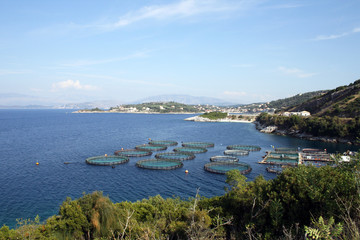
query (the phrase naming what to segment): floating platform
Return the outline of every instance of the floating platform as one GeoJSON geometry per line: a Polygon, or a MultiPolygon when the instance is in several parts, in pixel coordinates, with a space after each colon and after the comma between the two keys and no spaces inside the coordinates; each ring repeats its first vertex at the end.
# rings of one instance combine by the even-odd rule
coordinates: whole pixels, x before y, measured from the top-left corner
{"type": "Polygon", "coordinates": [[[205,164],[204,169],[209,172],[213,173],[222,174],[227,174],[225,173],[231,170],[236,169],[238,169],[239,170],[241,174],[246,174],[250,173],[252,169],[251,168],[249,164],[238,162],[213,162],[205,164]]]}
{"type": "Polygon", "coordinates": [[[290,153],[294,153],[298,152],[298,149],[294,148],[275,148],[275,152],[290,153]]]}
{"type": "Polygon", "coordinates": [[[269,158],[282,159],[291,159],[298,160],[300,156],[299,157],[299,153],[285,152],[272,152],[268,153],[268,155],[269,158]]]}
{"type": "Polygon", "coordinates": [[[261,164],[281,165],[291,165],[295,166],[299,164],[301,162],[301,158],[299,153],[295,152],[286,152],[288,151],[282,152],[276,151],[274,152],[268,152],[267,154],[262,161],[258,162],[261,164]]]}
{"type": "Polygon", "coordinates": [[[129,161],[129,158],[125,156],[94,156],[96,157],[91,157],[86,159],[86,163],[88,164],[95,165],[100,165],[104,166],[109,165],[117,165],[121,164],[126,163],[129,161]]]}
{"type": "Polygon", "coordinates": [[[230,145],[226,147],[228,148],[226,149],[231,150],[237,150],[254,151],[260,151],[261,149],[261,147],[260,146],[250,145],[230,145]]]}
{"type": "Polygon", "coordinates": [[[178,147],[180,148],[175,148],[173,151],[177,152],[190,153],[194,154],[199,153],[203,153],[207,152],[207,149],[206,148],[194,147],[178,147]]]}
{"type": "Polygon", "coordinates": [[[155,155],[155,158],[160,159],[171,159],[183,161],[184,160],[191,160],[195,158],[195,155],[191,153],[177,152],[166,152],[164,153],[159,153],[155,155]]]}
{"type": "Polygon", "coordinates": [[[322,152],[311,153],[307,152],[302,152],[301,155],[302,160],[305,161],[312,161],[329,162],[333,162],[334,160],[331,156],[330,154],[322,152]]]}
{"type": "Polygon", "coordinates": [[[326,149],[321,149],[309,148],[305,148],[301,151],[304,153],[326,153],[326,149]]]}
{"type": "Polygon", "coordinates": [[[136,166],[142,168],[146,169],[159,170],[170,170],[179,168],[183,167],[183,163],[179,160],[171,159],[144,159],[146,160],[141,160],[136,163],[136,166]]]}
{"type": "Polygon", "coordinates": [[[115,153],[114,154],[118,156],[136,157],[140,157],[147,156],[151,155],[152,153],[153,152],[144,150],[130,149],[124,149],[126,150],[121,150],[115,151],[115,153]]]}
{"type": "Polygon", "coordinates": [[[135,147],[136,150],[140,150],[151,151],[151,152],[156,151],[162,151],[167,149],[167,146],[166,145],[162,145],[148,144],[142,144],[144,145],[139,145],[135,147]]]}
{"type": "Polygon", "coordinates": [[[242,156],[249,155],[249,151],[245,150],[237,150],[234,149],[230,150],[225,150],[224,153],[226,155],[238,156],[242,156]]]}
{"type": "Polygon", "coordinates": [[[186,143],[182,143],[183,148],[184,147],[188,147],[203,148],[207,148],[214,147],[215,144],[210,142],[184,142],[186,143]]]}
{"type": "Polygon", "coordinates": [[[210,158],[210,161],[213,162],[238,162],[239,160],[239,159],[233,156],[214,156],[210,158]]]}
{"type": "Polygon", "coordinates": [[[149,143],[149,144],[154,145],[159,145],[172,146],[176,146],[178,143],[176,141],[166,140],[151,140],[149,143]]]}

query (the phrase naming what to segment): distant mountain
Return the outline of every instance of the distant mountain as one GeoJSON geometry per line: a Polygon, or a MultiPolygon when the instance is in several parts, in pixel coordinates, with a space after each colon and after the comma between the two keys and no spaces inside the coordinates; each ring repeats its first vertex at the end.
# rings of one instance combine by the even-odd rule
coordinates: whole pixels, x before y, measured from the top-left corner
{"type": "Polygon", "coordinates": [[[137,104],[151,102],[176,102],[191,105],[196,105],[200,104],[203,105],[210,104],[208,105],[223,106],[227,106],[234,105],[234,103],[231,103],[220,99],[208,97],[199,97],[187,95],[158,95],[160,96],[155,96],[146,98],[133,102],[133,104],[137,104]]]}
{"type": "Polygon", "coordinates": [[[13,93],[0,93],[0,108],[48,108],[54,104],[55,103],[49,103],[48,101],[45,105],[44,102],[46,102],[43,98],[35,96],[23,94],[13,93]]]}
{"type": "Polygon", "coordinates": [[[0,105],[0,109],[53,109],[53,106],[36,105],[24,105],[26,106],[18,105],[0,105]]]}
{"type": "Polygon", "coordinates": [[[300,111],[309,111],[312,115],[319,116],[335,116],[343,118],[354,118],[360,116],[360,79],[347,86],[341,86],[328,92],[324,94],[311,99],[301,104],[291,107],[287,108],[286,111],[291,111],[295,112],[300,111]]]}
{"type": "Polygon", "coordinates": [[[119,103],[118,101],[114,101],[108,100],[110,101],[98,101],[90,102],[78,103],[74,103],[60,104],[52,107],[52,108],[57,109],[90,109],[97,108],[104,109],[108,109],[115,106],[119,105],[119,103]]]}
{"type": "Polygon", "coordinates": [[[87,102],[77,103],[67,103],[49,102],[48,99],[42,98],[35,96],[21,94],[11,93],[0,93],[0,109],[90,109],[95,108],[108,109],[115,106],[120,105],[119,101],[111,100],[103,100],[87,102]]]}

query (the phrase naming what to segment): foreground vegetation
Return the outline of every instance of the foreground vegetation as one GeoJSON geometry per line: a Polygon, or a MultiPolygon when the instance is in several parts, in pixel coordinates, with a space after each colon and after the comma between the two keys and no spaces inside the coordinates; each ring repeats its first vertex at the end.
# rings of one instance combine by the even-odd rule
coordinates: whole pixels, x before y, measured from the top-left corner
{"type": "Polygon", "coordinates": [[[67,198],[60,207],[58,215],[52,216],[42,224],[37,217],[34,221],[26,220],[19,221],[17,229],[10,229],[4,225],[0,230],[0,239],[303,239],[307,238],[314,239],[360,239],[360,187],[359,178],[360,156],[358,155],[349,163],[340,164],[336,167],[327,166],[319,168],[308,166],[302,166],[287,169],[275,179],[266,181],[261,175],[249,183],[237,170],[228,172],[226,181],[229,187],[224,195],[211,198],[204,198],[197,196],[193,199],[185,200],[174,198],[165,199],[159,196],[152,197],[136,202],[126,202],[114,203],[100,192],[85,194],[80,198],[74,200],[67,198]]]}
{"type": "Polygon", "coordinates": [[[225,112],[207,112],[209,113],[205,113],[201,115],[200,116],[200,117],[207,118],[211,120],[215,120],[227,118],[228,114],[225,112]]]}

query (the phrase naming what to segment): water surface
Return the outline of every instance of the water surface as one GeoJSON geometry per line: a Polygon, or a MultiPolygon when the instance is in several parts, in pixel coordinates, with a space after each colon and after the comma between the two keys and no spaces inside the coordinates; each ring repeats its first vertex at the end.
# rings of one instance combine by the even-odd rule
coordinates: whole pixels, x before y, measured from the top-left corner
{"type": "MultiPolygon", "coordinates": [[[[90,193],[97,190],[103,191],[113,202],[138,200],[159,194],[164,197],[178,196],[182,198],[194,197],[198,188],[200,188],[200,194],[207,197],[224,194],[225,176],[204,171],[204,164],[209,162],[211,156],[222,155],[227,145],[241,144],[246,145],[258,145],[263,149],[259,152],[252,152],[247,156],[239,157],[240,161],[250,164],[253,170],[247,177],[251,180],[261,173],[267,180],[276,176],[265,171],[266,166],[257,163],[267,150],[271,150],[271,145],[278,147],[298,147],[327,148],[329,152],[355,150],[351,146],[309,141],[260,133],[255,128],[253,124],[243,123],[208,123],[183,121],[190,115],[124,114],[73,114],[68,110],[0,110],[0,191],[2,195],[0,199],[0,225],[6,224],[13,227],[17,218],[33,218],[38,214],[42,220],[57,213],[60,205],[67,196],[78,198],[84,193],[90,193]],[[147,143],[149,138],[156,140],[174,140],[180,142],[212,142],[216,144],[205,153],[196,154],[195,160],[184,161],[184,168],[167,171],[142,169],[135,166],[136,161],[154,156],[138,158],[131,157],[128,163],[112,168],[108,166],[93,166],[85,163],[86,158],[105,154],[112,155],[116,150],[132,148],[138,145],[147,143]],[[185,169],[190,172],[185,175],[185,169]]],[[[167,151],[171,151],[178,146],[168,147],[167,151]]]]}

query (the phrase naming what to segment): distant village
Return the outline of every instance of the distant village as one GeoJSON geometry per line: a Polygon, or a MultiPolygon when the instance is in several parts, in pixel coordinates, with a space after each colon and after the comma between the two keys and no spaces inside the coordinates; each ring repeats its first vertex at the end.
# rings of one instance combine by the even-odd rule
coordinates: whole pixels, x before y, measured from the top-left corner
{"type": "MultiPolygon", "coordinates": [[[[112,107],[108,110],[98,109],[100,108],[78,110],[77,113],[93,113],[97,112],[110,113],[172,113],[197,113],[220,112],[224,112],[232,115],[236,114],[251,115],[257,115],[263,112],[274,114],[277,109],[268,107],[268,103],[251,104],[247,105],[229,106],[202,105],[201,104],[195,105],[190,105],[182,104],[174,102],[154,102],[150,103],[146,103],[127,105],[121,105],[114,107],[112,107]]],[[[295,115],[304,117],[311,116],[310,112],[306,111],[299,112],[284,112],[280,115],[286,116],[290,116],[295,115]]]]}
{"type": "Polygon", "coordinates": [[[214,111],[231,113],[248,114],[254,114],[263,112],[267,112],[271,113],[275,112],[276,108],[269,108],[266,103],[255,104],[232,106],[226,106],[204,105],[199,104],[197,105],[187,105],[169,102],[163,103],[146,103],[134,105],[118,105],[120,106],[110,108],[107,112],[113,112],[136,113],[145,113],[166,112],[189,113],[193,113],[216,112],[214,111]]]}

